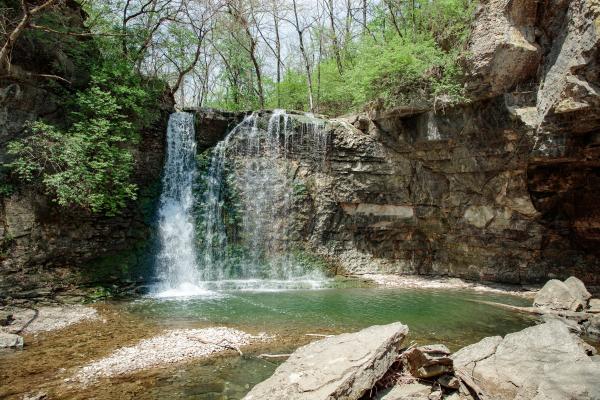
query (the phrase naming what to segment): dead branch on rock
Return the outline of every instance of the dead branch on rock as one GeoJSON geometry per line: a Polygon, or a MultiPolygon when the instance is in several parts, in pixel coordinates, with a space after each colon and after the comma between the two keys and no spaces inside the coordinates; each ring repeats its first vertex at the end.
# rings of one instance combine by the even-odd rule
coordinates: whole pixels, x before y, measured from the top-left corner
{"type": "Polygon", "coordinates": [[[218,346],[216,347],[221,347],[225,349],[232,350],[234,350],[238,352],[240,356],[244,355],[240,348],[234,345],[229,343],[225,344],[223,344],[223,342],[216,343],[196,338],[192,338],[188,337],[190,339],[198,341],[204,344],[218,346]]]}
{"type": "Polygon", "coordinates": [[[290,354],[261,354],[257,356],[260,358],[284,358],[289,357],[292,355],[290,354]]]}

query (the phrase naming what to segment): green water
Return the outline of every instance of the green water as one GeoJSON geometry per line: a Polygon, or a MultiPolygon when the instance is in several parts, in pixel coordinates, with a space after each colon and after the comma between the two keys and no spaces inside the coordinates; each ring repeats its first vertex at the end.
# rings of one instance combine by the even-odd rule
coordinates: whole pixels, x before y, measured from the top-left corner
{"type": "Polygon", "coordinates": [[[346,287],[325,289],[272,291],[228,290],[213,292],[210,296],[181,299],[144,298],[132,301],[98,303],[96,307],[103,321],[84,322],[59,331],[27,337],[25,350],[0,355],[0,398],[21,399],[26,393],[44,391],[52,398],[80,400],[93,398],[98,400],[183,399],[213,400],[240,399],[256,384],[269,377],[284,359],[263,359],[260,354],[289,354],[300,346],[320,338],[306,334],[333,334],[356,331],[371,325],[400,321],[409,326],[410,332],[403,345],[442,343],[455,350],[488,336],[501,335],[520,330],[535,323],[535,319],[477,301],[493,301],[516,305],[527,305],[529,301],[513,296],[464,290],[435,290],[346,287]],[[83,388],[65,385],[65,379],[71,377],[82,366],[109,355],[123,346],[131,346],[143,339],[159,335],[167,329],[200,328],[208,326],[229,326],[254,334],[265,332],[273,337],[270,341],[244,347],[242,356],[230,351],[217,356],[138,372],[133,374],[101,380],[98,384],[83,388]]]}
{"type": "Polygon", "coordinates": [[[179,300],[144,299],[124,305],[128,312],[142,316],[148,321],[168,327],[192,326],[200,320],[209,324],[231,326],[255,333],[262,332],[277,335],[276,342],[245,354],[195,362],[179,369],[178,373],[160,378],[147,394],[149,398],[196,399],[239,399],[255,384],[270,376],[280,361],[259,359],[257,355],[262,352],[273,353],[289,353],[302,344],[316,339],[305,334],[328,334],[355,331],[371,325],[401,321],[410,327],[410,333],[405,345],[413,341],[419,344],[444,343],[453,350],[478,341],[486,336],[501,335],[520,330],[535,323],[533,319],[476,301],[495,301],[516,305],[527,305],[530,301],[507,295],[458,290],[384,289],[374,288],[348,288],[344,289],[298,290],[271,292],[222,292],[220,297],[179,300]]]}
{"type": "Polygon", "coordinates": [[[457,290],[382,289],[376,288],[348,288],[344,289],[301,290],[255,292],[233,291],[220,292],[214,297],[183,299],[144,299],[125,305],[128,311],[165,325],[179,324],[201,320],[211,324],[240,327],[247,330],[288,335],[298,335],[306,333],[330,333],[354,331],[372,325],[401,321],[410,327],[411,338],[418,339],[437,340],[455,348],[474,342],[486,336],[504,334],[521,329],[531,323],[530,318],[476,301],[496,301],[516,305],[528,305],[529,301],[513,296],[457,290]]]}

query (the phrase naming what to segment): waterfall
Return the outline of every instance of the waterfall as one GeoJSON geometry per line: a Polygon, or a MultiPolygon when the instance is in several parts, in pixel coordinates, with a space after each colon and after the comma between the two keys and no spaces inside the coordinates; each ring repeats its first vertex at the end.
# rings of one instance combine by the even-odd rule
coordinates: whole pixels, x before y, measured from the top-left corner
{"type": "Polygon", "coordinates": [[[319,168],[323,167],[328,139],[323,129],[323,122],[310,115],[291,116],[283,110],[276,110],[267,116],[254,113],[248,116],[214,147],[210,156],[210,164],[201,175],[197,172],[196,149],[193,114],[175,112],[169,120],[167,136],[168,146],[163,178],[163,190],[160,198],[159,221],[160,250],[157,260],[159,284],[157,290],[159,296],[184,296],[211,293],[206,289],[241,288],[275,288],[288,287],[291,281],[298,287],[314,287],[324,280],[323,273],[298,261],[292,254],[295,249],[290,245],[292,233],[295,175],[300,162],[306,162],[319,168]],[[193,193],[196,187],[203,188],[203,193],[193,193]]]}
{"type": "Polygon", "coordinates": [[[191,295],[201,293],[202,289],[197,286],[199,278],[195,240],[195,224],[192,214],[192,210],[194,202],[192,190],[193,184],[196,177],[196,147],[193,114],[178,112],[171,115],[168,123],[167,138],[167,152],[162,181],[162,191],[158,210],[159,226],[160,249],[157,259],[157,268],[159,283],[157,288],[158,296],[191,295]]]}
{"type": "Polygon", "coordinates": [[[328,136],[323,131],[323,122],[310,115],[304,115],[293,118],[283,110],[274,110],[267,119],[256,114],[249,115],[237,126],[213,150],[210,166],[205,176],[206,187],[200,218],[203,224],[199,250],[203,264],[201,268],[202,280],[209,281],[244,280],[277,281],[315,281],[324,279],[320,271],[309,271],[290,255],[290,245],[294,183],[292,168],[301,153],[321,168],[324,161],[328,136]],[[231,232],[226,219],[236,219],[236,232],[231,232]],[[230,210],[231,204],[235,203],[235,210],[230,210]]]}

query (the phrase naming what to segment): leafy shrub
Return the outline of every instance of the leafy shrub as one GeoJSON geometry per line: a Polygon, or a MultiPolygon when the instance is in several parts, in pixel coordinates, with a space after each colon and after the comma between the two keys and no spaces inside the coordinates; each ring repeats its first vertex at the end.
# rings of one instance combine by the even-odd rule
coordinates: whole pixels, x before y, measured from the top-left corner
{"type": "Polygon", "coordinates": [[[31,136],[9,143],[8,152],[16,157],[10,165],[21,180],[42,183],[45,190],[60,206],[78,206],[93,212],[114,215],[124,208],[127,202],[136,198],[137,186],[130,181],[135,162],[130,148],[139,141],[139,130],[153,122],[156,117],[153,105],[161,87],[155,82],[145,82],[125,64],[114,63],[100,68],[93,73],[89,87],[77,94],[69,117],[70,125],[67,129],[61,129],[41,121],[34,122],[29,125],[31,136]]]}

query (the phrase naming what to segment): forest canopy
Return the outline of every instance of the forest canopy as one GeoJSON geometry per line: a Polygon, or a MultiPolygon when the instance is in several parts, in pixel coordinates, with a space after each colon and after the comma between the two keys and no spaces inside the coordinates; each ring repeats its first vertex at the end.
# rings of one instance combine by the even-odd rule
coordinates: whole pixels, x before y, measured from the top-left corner
{"type": "MultiPolygon", "coordinates": [[[[81,4],[87,13],[86,25],[103,56],[107,60],[126,60],[134,72],[167,81],[176,94],[180,106],[210,106],[228,109],[291,108],[334,115],[354,110],[373,100],[383,100],[388,106],[418,101],[431,102],[440,97],[450,101],[461,96],[460,68],[457,60],[463,48],[474,12],[476,0],[102,0],[81,0],[81,4]]],[[[2,22],[3,37],[10,37],[11,29],[18,25],[22,3],[34,12],[24,29],[42,32],[69,31],[60,21],[38,21],[65,0],[28,1],[2,0],[5,17],[2,22]]],[[[5,66],[10,53],[5,40],[0,59],[5,66]]]]}
{"type": "MultiPolygon", "coordinates": [[[[154,122],[159,101],[166,90],[173,93],[179,107],[211,107],[233,110],[285,108],[315,112],[334,116],[356,111],[373,102],[388,107],[403,105],[435,106],[463,100],[462,73],[459,60],[464,49],[477,0],[40,0],[0,0],[0,79],[20,81],[35,79],[64,94],[65,120],[57,126],[44,121],[32,121],[28,126],[30,136],[11,142],[7,149],[15,160],[7,166],[19,180],[40,184],[61,206],[74,205],[111,215],[118,213],[128,201],[136,198],[136,187],[131,182],[134,161],[131,150],[138,141],[140,131],[154,122]],[[70,60],[63,66],[45,53],[51,53],[70,60]],[[81,9],[85,13],[83,24],[76,22],[78,13],[81,20],[81,9]],[[26,70],[20,67],[24,63],[34,67],[26,70]]],[[[0,194],[10,192],[9,185],[0,184],[0,194]]]]}

